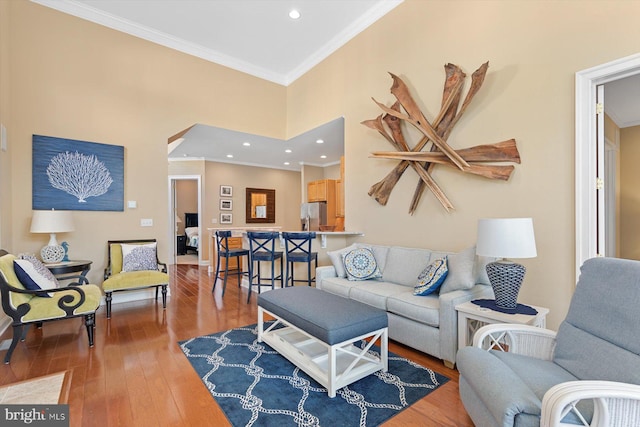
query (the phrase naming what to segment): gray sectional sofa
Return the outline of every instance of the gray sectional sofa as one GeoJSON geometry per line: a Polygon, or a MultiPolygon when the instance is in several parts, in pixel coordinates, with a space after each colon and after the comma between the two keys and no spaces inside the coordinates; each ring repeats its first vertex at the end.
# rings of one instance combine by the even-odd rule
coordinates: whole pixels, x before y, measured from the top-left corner
{"type": "Polygon", "coordinates": [[[324,291],[368,304],[387,311],[389,320],[389,338],[439,358],[449,367],[453,367],[458,346],[456,305],[478,298],[492,298],[493,294],[485,270],[486,263],[493,260],[475,255],[475,246],[458,253],[432,251],[427,249],[372,245],[358,243],[346,248],[328,253],[333,265],[318,267],[316,271],[316,287],[324,291]],[[348,280],[341,256],[358,247],[366,247],[371,249],[381,274],[379,278],[360,281],[348,280]],[[419,275],[432,261],[446,255],[448,259],[448,274],[439,291],[426,296],[417,296],[412,294],[419,275]]]}

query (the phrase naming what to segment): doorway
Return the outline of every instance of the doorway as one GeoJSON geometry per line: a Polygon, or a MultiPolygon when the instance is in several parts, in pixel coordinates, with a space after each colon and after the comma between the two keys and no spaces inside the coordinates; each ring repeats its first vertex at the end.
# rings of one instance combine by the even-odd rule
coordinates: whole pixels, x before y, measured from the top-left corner
{"type": "Polygon", "coordinates": [[[576,138],[575,142],[576,164],[576,181],[575,185],[576,197],[576,277],[579,276],[580,266],[589,258],[605,255],[597,248],[606,248],[607,223],[606,218],[607,212],[602,202],[606,188],[597,180],[604,177],[597,172],[604,170],[603,166],[605,155],[603,143],[598,150],[598,134],[597,87],[601,85],[635,75],[640,73],[640,53],[575,73],[576,75],[576,138]]]}
{"type": "Polygon", "coordinates": [[[202,263],[203,250],[199,246],[203,245],[202,241],[206,242],[206,239],[199,239],[202,235],[201,178],[199,175],[175,175],[169,177],[169,219],[171,217],[169,234],[171,243],[171,256],[172,264],[176,264],[180,262],[193,263],[199,265],[202,263]],[[188,212],[190,216],[190,221],[192,221],[193,215],[196,212],[198,220],[195,234],[197,243],[190,243],[190,239],[194,234],[191,228],[195,224],[189,223],[188,225],[185,216],[188,212]],[[189,257],[194,261],[184,261],[182,257],[189,257]],[[189,230],[184,228],[189,226],[189,230]]]}

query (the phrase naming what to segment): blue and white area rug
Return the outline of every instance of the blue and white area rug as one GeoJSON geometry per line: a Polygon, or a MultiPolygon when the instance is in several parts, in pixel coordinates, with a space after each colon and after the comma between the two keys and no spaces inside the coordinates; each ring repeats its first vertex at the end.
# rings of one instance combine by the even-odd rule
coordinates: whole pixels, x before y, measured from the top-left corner
{"type": "Polygon", "coordinates": [[[402,357],[389,352],[389,369],[387,373],[377,372],[337,391],[336,398],[329,398],[326,389],[266,344],[257,342],[257,325],[251,325],[180,342],[180,347],[233,426],[237,427],[246,426],[377,426],[395,415],[448,381],[445,377],[402,357]]]}

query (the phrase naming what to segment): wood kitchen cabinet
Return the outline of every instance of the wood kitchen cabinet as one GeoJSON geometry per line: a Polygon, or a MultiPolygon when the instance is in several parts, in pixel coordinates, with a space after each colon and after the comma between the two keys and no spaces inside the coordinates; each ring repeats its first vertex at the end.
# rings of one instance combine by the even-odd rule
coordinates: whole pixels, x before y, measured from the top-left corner
{"type": "Polygon", "coordinates": [[[307,196],[308,202],[334,202],[335,196],[336,180],[326,179],[320,180],[312,181],[307,184],[307,196]]]}

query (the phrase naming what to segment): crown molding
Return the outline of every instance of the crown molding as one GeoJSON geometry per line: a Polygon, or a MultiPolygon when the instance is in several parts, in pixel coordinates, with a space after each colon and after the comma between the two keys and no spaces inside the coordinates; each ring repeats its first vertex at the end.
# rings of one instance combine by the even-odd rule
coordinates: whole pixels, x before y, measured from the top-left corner
{"type": "Polygon", "coordinates": [[[250,75],[285,86],[289,85],[307,72],[391,10],[405,0],[388,0],[379,2],[363,16],[311,55],[288,74],[280,74],[204,47],[105,12],[75,0],[30,0],[33,2],[85,20],[179,51],[250,75]]]}

